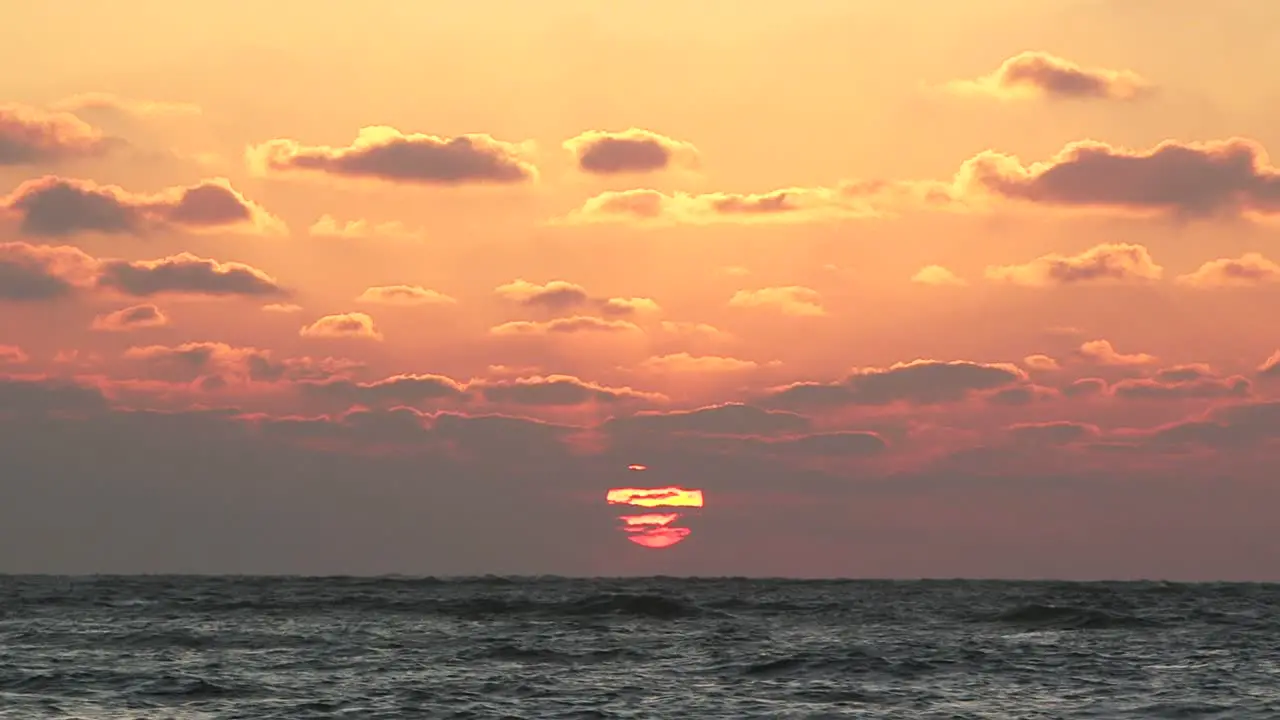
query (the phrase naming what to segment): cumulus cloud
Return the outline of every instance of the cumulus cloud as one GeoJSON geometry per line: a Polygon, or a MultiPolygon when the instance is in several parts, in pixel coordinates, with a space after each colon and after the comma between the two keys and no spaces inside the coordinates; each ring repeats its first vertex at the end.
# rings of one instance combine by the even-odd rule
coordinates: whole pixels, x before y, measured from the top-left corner
{"type": "Polygon", "coordinates": [[[1280,213],[1280,171],[1270,163],[1265,149],[1255,141],[1239,137],[1201,142],[1164,141],[1147,150],[1131,150],[1089,140],[1070,143],[1048,161],[1024,165],[1018,158],[991,151],[983,152],[966,162],[957,176],[955,184],[1011,200],[1060,207],[1109,210],[1143,214],[1164,214],[1187,218],[1202,218],[1217,215],[1270,215],[1280,213]]]}
{"type": "Polygon", "coordinates": [[[316,237],[348,239],[366,239],[381,238],[405,240],[417,240],[422,238],[422,232],[412,230],[399,221],[391,221],[376,223],[361,219],[340,222],[330,215],[321,215],[309,229],[309,234],[316,237]]]}
{"type": "Polygon", "coordinates": [[[373,179],[399,183],[452,186],[470,184],[510,184],[534,181],[538,174],[536,168],[521,157],[523,149],[515,144],[499,141],[483,133],[447,138],[424,134],[407,134],[387,126],[362,127],[353,143],[345,147],[305,146],[293,139],[275,139],[247,149],[246,157],[252,170],[259,174],[295,172],[316,173],[339,177],[373,179]]]}
{"type": "Polygon", "coordinates": [[[988,364],[965,361],[916,360],[908,363],[898,363],[887,368],[859,369],[840,382],[832,383],[801,382],[774,389],[770,394],[772,402],[790,405],[835,406],[844,405],[885,405],[898,402],[926,405],[960,401],[979,391],[997,390],[1027,380],[1027,374],[1016,366],[1005,364],[988,364]]]}
{"type": "Polygon", "coordinates": [[[750,308],[763,308],[772,309],[787,315],[802,316],[821,316],[826,314],[817,291],[803,286],[784,286],[782,287],[770,287],[753,290],[742,290],[735,293],[729,300],[729,305],[733,307],[750,308]]]}
{"type": "Polygon", "coordinates": [[[362,302],[378,304],[411,306],[430,305],[455,304],[457,300],[437,291],[418,286],[402,285],[378,286],[367,288],[356,300],[362,302]]]}
{"type": "Polygon", "coordinates": [[[1094,364],[1108,366],[1137,366],[1150,365],[1159,361],[1154,355],[1143,353],[1124,354],[1117,351],[1110,342],[1104,339],[1083,342],[1075,352],[1076,357],[1094,364]]]}
{"type": "Polygon", "coordinates": [[[242,382],[275,383],[283,381],[321,381],[342,378],[363,367],[360,363],[346,359],[302,357],[277,358],[273,351],[252,347],[239,347],[217,342],[189,342],[174,346],[155,345],[130,347],[123,353],[123,358],[144,362],[151,371],[183,381],[196,378],[215,379],[222,381],[214,387],[233,381],[242,382]]]}
{"type": "Polygon", "coordinates": [[[650,298],[638,297],[616,297],[614,298],[600,299],[596,301],[601,314],[607,317],[618,317],[631,316],[642,313],[656,313],[662,309],[657,302],[650,298]]]}
{"type": "Polygon", "coordinates": [[[1177,277],[1177,283],[1197,288],[1243,287],[1280,282],[1280,265],[1257,253],[1247,253],[1236,259],[1222,258],[1206,262],[1193,272],[1177,277]]]}
{"type": "Polygon", "coordinates": [[[445,400],[462,401],[468,398],[466,385],[445,376],[430,374],[402,374],[370,382],[359,382],[348,379],[335,379],[323,381],[302,383],[298,386],[304,394],[316,397],[334,399],[350,404],[371,407],[386,407],[400,405],[417,405],[425,402],[445,400]]]}
{"type": "Polygon", "coordinates": [[[1259,366],[1257,370],[1259,376],[1267,378],[1275,378],[1280,377],[1280,350],[1278,350],[1259,366]]]}
{"type": "Polygon", "coordinates": [[[938,265],[929,265],[921,269],[911,278],[912,282],[928,285],[939,286],[964,286],[967,282],[945,267],[938,265]]]}
{"type": "Polygon", "coordinates": [[[568,224],[623,222],[652,225],[683,224],[703,225],[720,224],[793,223],[824,220],[879,217],[888,211],[879,207],[878,197],[847,193],[838,188],[807,188],[793,187],[756,194],[719,192],[700,194],[677,192],[670,194],[651,189],[636,189],[603,192],[587,200],[583,205],[559,221],[568,224]]]}
{"type": "Polygon", "coordinates": [[[544,284],[533,283],[519,278],[512,282],[496,287],[495,292],[499,297],[525,307],[540,309],[555,313],[559,313],[588,308],[594,308],[605,317],[620,317],[631,316],[641,312],[656,312],[661,309],[656,302],[649,298],[604,298],[594,297],[581,285],[560,280],[552,280],[544,284]]]}
{"type": "Polygon", "coordinates": [[[325,315],[311,324],[302,327],[299,332],[301,337],[322,339],[361,338],[381,341],[383,337],[382,333],[376,328],[373,319],[367,314],[358,312],[325,315]]]}
{"type": "Polygon", "coordinates": [[[0,166],[25,165],[54,162],[71,159],[97,157],[107,152],[120,142],[106,136],[98,129],[71,114],[62,112],[49,112],[17,104],[1,104],[0,109],[0,166]]]}
{"type": "Polygon", "coordinates": [[[696,166],[698,159],[698,151],[692,144],[675,140],[651,131],[635,128],[619,132],[588,131],[564,142],[562,146],[573,155],[581,172],[599,175],[608,175],[632,173],[645,173],[664,170],[677,165],[696,166]]]}
{"type": "Polygon", "coordinates": [[[155,230],[178,229],[190,231],[244,229],[262,233],[277,233],[286,231],[283,222],[240,194],[223,178],[206,179],[192,186],[171,188],[155,194],[132,193],[113,185],[100,185],[92,181],[47,176],[24,182],[0,201],[0,209],[18,219],[20,230],[27,235],[41,237],[61,237],[83,233],[144,235],[155,230]]]}
{"type": "Polygon", "coordinates": [[[1130,70],[1115,70],[1097,67],[1086,67],[1046,52],[1026,51],[1007,59],[993,73],[976,79],[951,82],[947,86],[951,91],[963,94],[981,94],[1006,99],[1037,97],[1065,99],[1133,100],[1148,94],[1152,87],[1145,79],[1130,70]]]}
{"type": "Polygon", "coordinates": [[[1111,392],[1114,397],[1137,400],[1166,400],[1232,398],[1244,398],[1252,393],[1252,384],[1248,379],[1240,376],[1234,376],[1229,378],[1203,377],[1182,380],[1166,378],[1144,378],[1123,380],[1112,385],[1111,392]]]}
{"type": "Polygon", "coordinates": [[[98,261],[81,250],[70,246],[41,246],[20,242],[0,243],[0,301],[28,302],[54,300],[69,296],[78,290],[92,286],[98,274],[98,261]]]}
{"type": "Polygon", "coordinates": [[[170,324],[170,318],[154,304],[139,304],[111,312],[97,315],[92,322],[91,328],[95,330],[114,332],[122,332],[166,326],[170,324]]]}
{"type": "Polygon", "coordinates": [[[572,316],[544,321],[513,321],[500,324],[490,329],[490,334],[511,336],[522,335],[549,335],[564,334],[641,332],[641,328],[632,322],[621,320],[614,320],[588,316],[572,316]]]}
{"type": "Polygon", "coordinates": [[[1020,265],[988,266],[984,274],[990,280],[1028,286],[1066,285],[1097,282],[1141,282],[1158,280],[1163,275],[1163,268],[1156,264],[1145,246],[1131,244],[1102,244],[1075,255],[1049,254],[1020,265]]]}
{"type": "Polygon", "coordinates": [[[274,278],[262,271],[246,264],[234,262],[220,262],[185,252],[156,260],[145,261],[103,260],[97,285],[131,296],[146,297],[163,294],[207,296],[237,296],[258,297],[283,295],[287,293],[274,278]]]}

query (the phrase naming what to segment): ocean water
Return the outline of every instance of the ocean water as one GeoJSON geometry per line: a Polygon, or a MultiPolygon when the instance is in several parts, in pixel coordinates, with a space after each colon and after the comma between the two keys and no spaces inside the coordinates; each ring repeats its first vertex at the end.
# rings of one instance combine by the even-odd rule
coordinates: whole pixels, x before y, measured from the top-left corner
{"type": "Polygon", "coordinates": [[[1280,586],[1237,584],[803,581],[642,579],[629,580],[106,577],[0,577],[0,718],[41,718],[290,718],[682,718],[1280,718],[1280,586]]]}

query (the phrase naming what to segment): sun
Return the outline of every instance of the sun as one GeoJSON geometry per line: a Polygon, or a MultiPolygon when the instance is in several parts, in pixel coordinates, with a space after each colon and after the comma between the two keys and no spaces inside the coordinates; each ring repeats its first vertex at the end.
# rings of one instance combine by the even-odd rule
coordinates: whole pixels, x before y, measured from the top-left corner
{"type": "MultiPolygon", "coordinates": [[[[689,528],[676,525],[687,511],[704,507],[704,496],[702,490],[685,488],[677,486],[659,487],[619,487],[610,489],[606,495],[607,504],[625,506],[646,510],[647,512],[619,515],[620,529],[630,541],[645,548],[656,549],[669,548],[685,540],[691,532],[689,528]]],[[[646,465],[633,464],[627,467],[629,471],[642,472],[649,470],[646,465]]]]}

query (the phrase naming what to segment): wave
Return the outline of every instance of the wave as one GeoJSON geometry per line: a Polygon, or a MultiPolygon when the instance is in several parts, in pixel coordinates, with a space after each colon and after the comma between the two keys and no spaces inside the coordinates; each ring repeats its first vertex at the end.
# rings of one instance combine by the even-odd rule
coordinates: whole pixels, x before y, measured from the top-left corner
{"type": "Polygon", "coordinates": [[[1084,607],[1029,604],[997,615],[991,619],[998,623],[1043,630],[1086,630],[1129,629],[1147,627],[1158,627],[1164,624],[1152,619],[1139,616],[1084,607]]]}

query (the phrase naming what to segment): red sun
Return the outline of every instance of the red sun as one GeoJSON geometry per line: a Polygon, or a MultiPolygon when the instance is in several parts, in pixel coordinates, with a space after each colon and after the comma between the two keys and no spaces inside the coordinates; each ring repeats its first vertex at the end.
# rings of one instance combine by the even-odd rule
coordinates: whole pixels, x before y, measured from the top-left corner
{"type": "MultiPolygon", "coordinates": [[[[683,512],[670,510],[676,508],[683,510],[703,508],[704,498],[701,490],[673,486],[648,488],[630,487],[613,488],[607,492],[606,501],[611,505],[627,506],[648,511],[619,516],[622,531],[631,542],[650,549],[659,549],[671,547],[681,542],[689,536],[691,529],[675,525],[684,516],[683,512]]],[[[634,464],[627,468],[632,471],[646,471],[647,466],[634,464]]]]}

